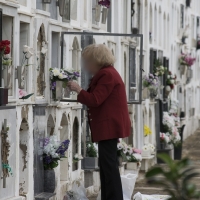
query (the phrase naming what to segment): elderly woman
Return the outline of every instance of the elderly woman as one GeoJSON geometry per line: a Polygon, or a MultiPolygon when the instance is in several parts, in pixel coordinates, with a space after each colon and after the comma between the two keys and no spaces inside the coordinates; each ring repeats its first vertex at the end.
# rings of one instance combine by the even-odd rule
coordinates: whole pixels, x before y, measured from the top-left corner
{"type": "Polygon", "coordinates": [[[110,50],[104,45],[90,45],[85,48],[82,54],[82,58],[84,63],[83,67],[93,76],[86,92],[75,82],[69,82],[68,86],[69,86],[71,90],[78,93],[78,102],[85,104],[88,108],[88,117],[92,140],[94,142],[98,142],[99,150],[100,180],[101,178],[101,200],[123,200],[122,188],[118,165],[117,148],[118,139],[121,138],[128,137],[130,133],[130,120],[128,111],[126,94],[125,90],[125,86],[119,74],[113,66],[115,61],[115,59],[110,50]]]}

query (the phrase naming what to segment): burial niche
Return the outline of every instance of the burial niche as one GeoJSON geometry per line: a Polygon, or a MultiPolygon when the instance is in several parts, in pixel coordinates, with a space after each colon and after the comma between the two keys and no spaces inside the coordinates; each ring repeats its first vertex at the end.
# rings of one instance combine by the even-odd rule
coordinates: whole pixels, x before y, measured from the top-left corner
{"type": "MultiPolygon", "coordinates": [[[[72,163],[73,161],[73,157],[77,152],[78,154],[78,137],[79,127],[79,123],[77,117],[75,117],[73,124],[73,128],[72,143],[72,163]]],[[[73,165],[72,170],[74,171],[78,169],[78,163],[76,162],[77,163],[73,163],[73,165]]]]}
{"type": "Polygon", "coordinates": [[[29,129],[28,122],[25,120],[27,119],[23,119],[20,126],[19,135],[19,195],[21,196],[25,196],[28,192],[28,156],[28,142],[29,138],[28,133],[29,129]]]}
{"type": "MultiPolygon", "coordinates": [[[[69,137],[69,129],[67,117],[64,113],[62,116],[62,117],[60,125],[61,129],[60,130],[60,142],[64,142],[63,141],[68,139],[69,137]]],[[[62,162],[60,162],[60,181],[67,181],[68,179],[68,152],[67,150],[65,154],[66,158],[62,158],[62,162]]]]}

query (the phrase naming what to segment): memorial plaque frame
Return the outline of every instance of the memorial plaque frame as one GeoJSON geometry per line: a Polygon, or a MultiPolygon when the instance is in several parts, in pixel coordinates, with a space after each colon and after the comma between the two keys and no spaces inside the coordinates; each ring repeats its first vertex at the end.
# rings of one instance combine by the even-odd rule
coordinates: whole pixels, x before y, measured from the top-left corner
{"type": "MultiPolygon", "coordinates": [[[[136,76],[135,79],[137,79],[138,77],[139,80],[136,85],[138,90],[138,95],[137,93],[138,98],[136,99],[131,98],[134,97],[134,94],[128,94],[128,100],[127,104],[141,104],[142,100],[142,82],[143,62],[143,35],[141,34],[129,34],[109,33],[104,33],[84,32],[62,32],[61,35],[61,69],[65,68],[64,67],[64,43],[65,45],[64,39],[65,41],[64,36],[67,35],[71,35],[77,36],[75,35],[82,36],[113,36],[125,38],[129,38],[130,41],[134,39],[132,38],[135,38],[135,42],[136,44],[135,49],[135,53],[137,49],[137,51],[139,56],[139,63],[137,67],[136,62],[136,57],[133,59],[135,59],[133,62],[135,66],[132,67],[134,68],[136,73],[133,73],[133,71],[130,65],[129,66],[129,92],[134,90],[134,88],[132,88],[133,82],[133,80],[130,80],[132,73],[132,76],[136,76]]],[[[63,98],[63,99],[59,100],[62,102],[77,102],[77,100],[63,98]]],[[[133,49],[132,44],[128,45],[133,49]]]]}

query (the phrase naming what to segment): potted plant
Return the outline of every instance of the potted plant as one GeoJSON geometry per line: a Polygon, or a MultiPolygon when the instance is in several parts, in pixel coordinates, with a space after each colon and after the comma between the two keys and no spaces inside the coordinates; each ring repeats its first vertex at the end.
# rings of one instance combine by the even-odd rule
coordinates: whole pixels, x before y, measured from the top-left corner
{"type": "Polygon", "coordinates": [[[141,154],[135,153],[133,149],[131,153],[130,151],[126,157],[127,159],[126,169],[131,170],[138,170],[141,166],[142,157],[141,154]]]}
{"type": "Polygon", "coordinates": [[[44,174],[44,192],[53,193],[54,193],[55,189],[55,176],[54,167],[55,169],[58,165],[59,164],[58,161],[63,161],[60,159],[65,158],[66,158],[65,153],[67,151],[70,141],[68,140],[66,140],[60,143],[57,140],[56,136],[51,136],[48,138],[44,138],[43,145],[44,145],[43,150],[43,156],[44,174]]]}
{"type": "Polygon", "coordinates": [[[197,187],[192,183],[192,179],[200,175],[195,170],[190,164],[190,160],[186,158],[177,162],[174,162],[168,155],[164,154],[162,154],[158,155],[159,160],[160,158],[166,165],[166,167],[160,166],[155,167],[151,169],[146,173],[146,177],[149,184],[155,184],[163,187],[163,191],[165,191],[170,195],[170,199],[173,200],[182,200],[199,199],[200,197],[200,192],[196,189],[197,187]]]}
{"type": "Polygon", "coordinates": [[[147,76],[146,74],[143,78],[143,88],[147,90],[149,93],[150,98],[152,101],[157,97],[158,91],[161,87],[162,89],[162,87],[158,78],[159,77],[152,75],[154,74],[150,74],[147,76]]]}
{"type": "Polygon", "coordinates": [[[105,24],[107,19],[108,11],[108,10],[110,6],[110,0],[101,0],[97,3],[102,6],[103,6],[102,15],[102,23],[105,24]]]}
{"type": "Polygon", "coordinates": [[[95,143],[89,142],[87,142],[86,145],[86,158],[85,156],[82,160],[82,169],[97,169],[99,168],[98,161],[97,153],[97,149],[94,144],[95,143]]]}
{"type": "MultiPolygon", "coordinates": [[[[63,96],[63,89],[69,88],[67,86],[67,83],[68,81],[77,80],[80,75],[78,71],[72,70],[65,70],[57,68],[50,68],[50,75],[51,83],[52,97],[54,101],[57,100],[61,100],[63,96]]],[[[70,90],[68,90],[69,94],[66,96],[70,96],[70,90]]]]}

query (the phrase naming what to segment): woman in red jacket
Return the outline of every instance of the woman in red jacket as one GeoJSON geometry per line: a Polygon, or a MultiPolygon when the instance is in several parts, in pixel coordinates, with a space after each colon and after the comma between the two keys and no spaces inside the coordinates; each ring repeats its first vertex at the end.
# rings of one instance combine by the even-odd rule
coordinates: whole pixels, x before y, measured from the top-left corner
{"type": "Polygon", "coordinates": [[[101,186],[101,200],[123,200],[122,188],[118,165],[117,148],[118,139],[130,136],[130,120],[128,111],[126,94],[125,90],[125,86],[119,74],[113,66],[115,61],[115,59],[110,50],[103,44],[98,45],[90,45],[83,50],[82,56],[85,70],[94,76],[93,77],[90,83],[87,91],[83,90],[76,82],[69,82],[68,86],[69,86],[71,90],[78,93],[78,102],[85,104],[88,108],[88,116],[92,139],[93,142],[98,142],[101,186]]]}

